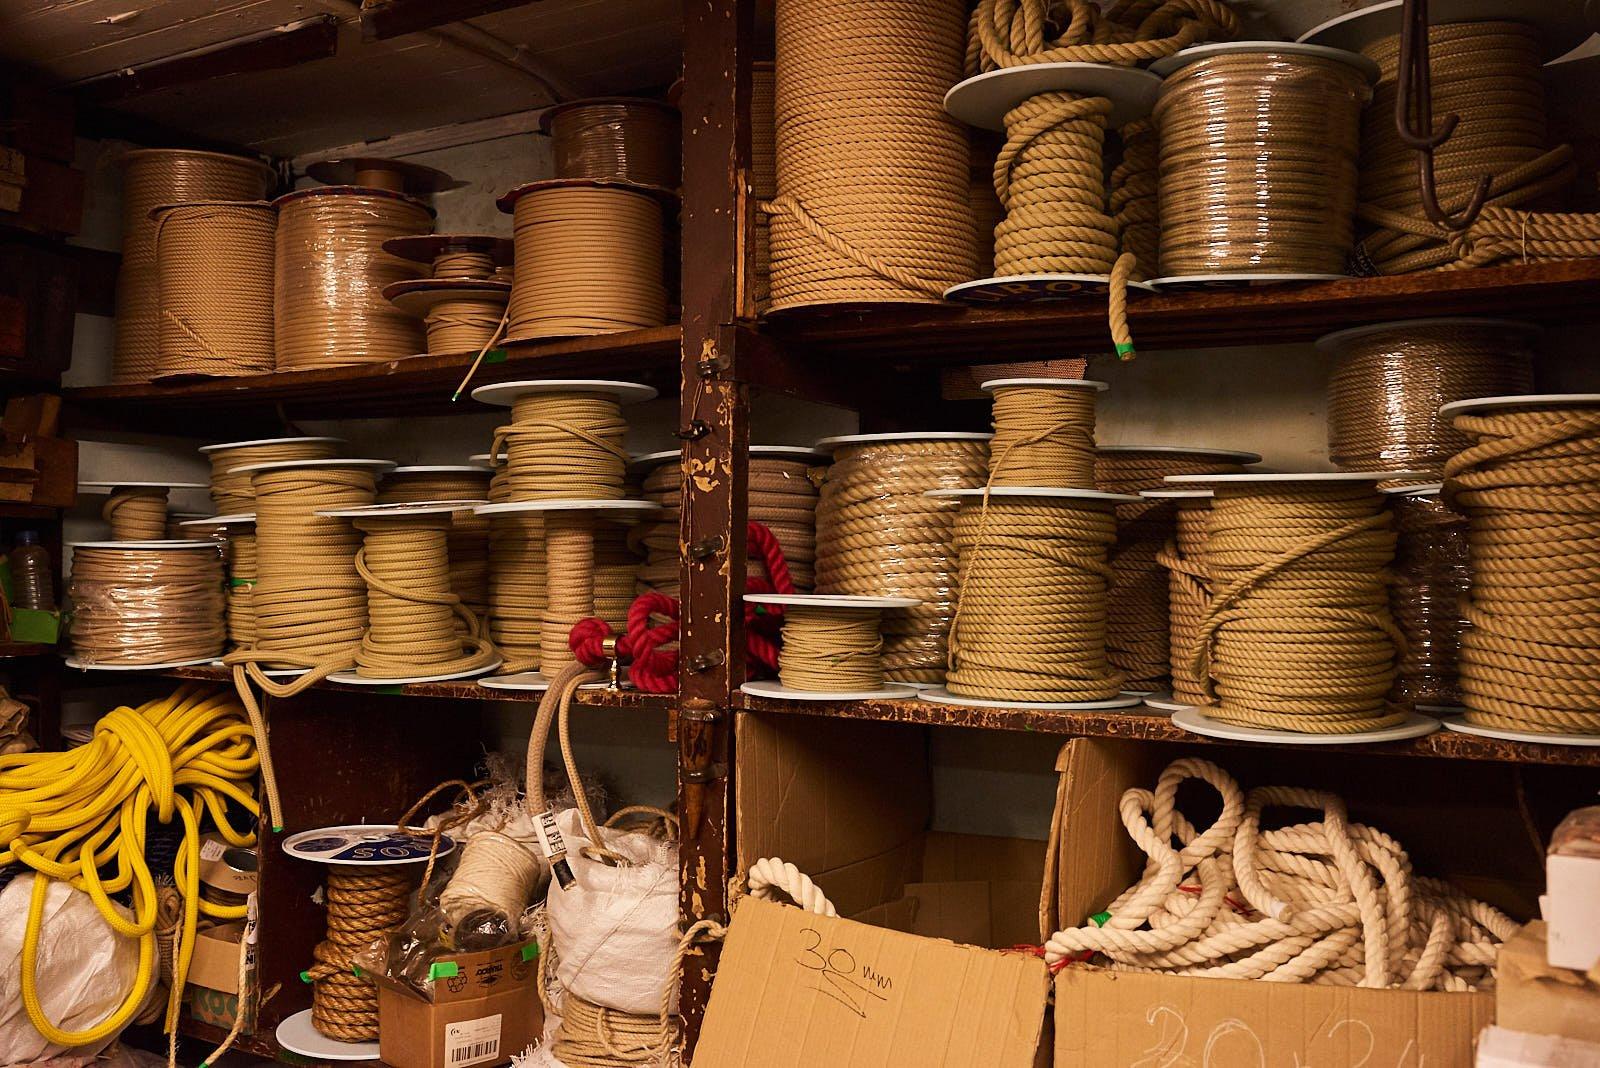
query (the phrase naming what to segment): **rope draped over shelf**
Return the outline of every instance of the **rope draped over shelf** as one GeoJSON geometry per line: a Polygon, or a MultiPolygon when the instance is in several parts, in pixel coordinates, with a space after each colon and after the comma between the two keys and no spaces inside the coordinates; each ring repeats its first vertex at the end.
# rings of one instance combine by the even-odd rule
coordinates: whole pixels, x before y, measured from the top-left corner
{"type": "Polygon", "coordinates": [[[620,403],[614,394],[574,391],[529,393],[514,400],[511,423],[496,429],[491,453],[496,456],[505,453],[506,500],[513,501],[549,499],[622,499],[628,454],[623,444],[627,428],[620,403]]]}
{"type": "Polygon", "coordinates": [[[668,189],[679,187],[681,138],[679,113],[671,105],[648,99],[602,98],[561,104],[549,113],[547,123],[553,146],[555,176],[562,178],[612,179],[668,189]]]}
{"type": "Polygon", "coordinates": [[[783,606],[782,644],[778,664],[779,682],[788,689],[835,693],[881,690],[885,683],[882,658],[883,642],[880,632],[881,609],[790,604],[783,606]]]}
{"type": "Polygon", "coordinates": [[[1002,386],[993,390],[993,414],[994,437],[990,445],[989,485],[1088,489],[1095,486],[1095,427],[1096,385],[1089,383],[1078,385],[1065,380],[1059,385],[1002,386]]]}
{"type": "Polygon", "coordinates": [[[1470,586],[1467,520],[1444,504],[1437,492],[1401,493],[1392,498],[1398,541],[1390,608],[1405,639],[1392,698],[1403,707],[1453,707],[1460,703],[1457,669],[1463,626],[1462,608],[1470,586]]]}
{"type": "Polygon", "coordinates": [[[337,443],[329,439],[301,438],[256,444],[214,448],[208,454],[211,465],[211,497],[218,515],[227,515],[252,512],[255,506],[255,497],[251,473],[237,470],[252,465],[287,461],[331,458],[337,453],[337,443]]]}
{"type": "Polygon", "coordinates": [[[222,653],[224,637],[221,558],[210,548],[108,548],[80,546],[74,550],[68,592],[73,608],[70,633],[74,655],[86,663],[102,665],[163,664],[212,657],[222,653]]]}
{"type": "Polygon", "coordinates": [[[173,205],[158,211],[153,238],[158,278],[159,343],[155,377],[201,376],[223,377],[268,373],[275,368],[274,323],[274,254],[277,212],[269,203],[208,201],[173,205]]]}
{"type": "Polygon", "coordinates": [[[1209,493],[1202,497],[1176,498],[1173,535],[1157,555],[1157,563],[1168,571],[1169,667],[1170,688],[1175,699],[1197,705],[1207,702],[1204,680],[1197,674],[1191,651],[1197,643],[1210,601],[1210,574],[1205,562],[1204,553],[1210,506],[1209,493]]]}
{"type": "Polygon", "coordinates": [[[166,538],[169,489],[161,486],[128,486],[113,488],[102,508],[102,517],[109,525],[112,541],[141,541],[160,540],[166,538]]]}

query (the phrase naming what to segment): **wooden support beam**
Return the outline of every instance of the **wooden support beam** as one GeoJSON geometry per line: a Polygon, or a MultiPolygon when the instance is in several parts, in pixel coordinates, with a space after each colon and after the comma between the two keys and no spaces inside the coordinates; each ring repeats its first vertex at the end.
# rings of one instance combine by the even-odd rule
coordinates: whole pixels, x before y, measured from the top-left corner
{"type": "Polygon", "coordinates": [[[364,0],[360,17],[363,40],[382,40],[525,5],[534,0],[364,0]]]}

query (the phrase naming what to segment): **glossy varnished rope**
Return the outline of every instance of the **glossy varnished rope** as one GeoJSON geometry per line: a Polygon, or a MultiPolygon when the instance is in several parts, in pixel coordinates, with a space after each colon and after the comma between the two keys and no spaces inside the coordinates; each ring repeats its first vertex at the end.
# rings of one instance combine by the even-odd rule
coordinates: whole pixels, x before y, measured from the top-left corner
{"type": "Polygon", "coordinates": [[[156,376],[236,376],[271,372],[275,365],[273,301],[276,210],[269,204],[212,202],[177,205],[159,213],[153,238],[157,262],[160,323],[156,376]]]}
{"type": "Polygon", "coordinates": [[[1066,0],[1065,4],[1046,0],[980,0],[973,9],[967,43],[966,68],[968,74],[1036,63],[1075,62],[1133,65],[1169,56],[1191,45],[1210,40],[1224,40],[1236,37],[1240,23],[1227,4],[1215,0],[1142,0],[1103,7],[1088,0],[1066,0]]]}
{"type": "MultiPolygon", "coordinates": [[[[452,515],[447,541],[451,590],[459,596],[463,605],[480,618],[487,619],[488,607],[490,518],[462,510],[452,515]]],[[[488,501],[492,472],[486,469],[480,473],[460,472],[391,472],[381,483],[377,497],[378,504],[453,501],[488,501]]]]}
{"type": "Polygon", "coordinates": [[[952,500],[926,497],[927,490],[981,487],[988,471],[989,447],[984,440],[922,440],[855,444],[839,448],[822,481],[815,514],[817,592],[912,597],[922,602],[915,608],[886,610],[882,619],[884,672],[888,681],[936,683],[944,680],[947,632],[954,605],[957,559],[952,540],[957,504],[952,500]]]}
{"type": "Polygon", "coordinates": [[[1446,502],[1468,517],[1471,588],[1463,618],[1472,625],[1463,633],[1459,664],[1460,684],[1468,720],[1485,725],[1541,733],[1600,734],[1600,578],[1596,571],[1600,543],[1600,410],[1556,406],[1456,415],[1454,425],[1476,442],[1446,465],[1446,502]]]}
{"type": "Polygon", "coordinates": [[[202,549],[79,548],[74,551],[68,593],[74,607],[70,629],[74,655],[88,663],[129,665],[171,663],[219,655],[224,640],[221,559],[217,551],[202,549]]]}
{"type": "Polygon", "coordinates": [[[990,485],[1091,489],[1095,486],[1095,389],[1090,386],[1010,386],[994,389],[993,412],[994,437],[991,443],[990,485]]]}
{"type": "Polygon", "coordinates": [[[1173,536],[1157,556],[1157,562],[1168,571],[1169,670],[1171,692],[1176,700],[1202,704],[1208,699],[1203,681],[1197,674],[1192,651],[1195,646],[1210,603],[1210,575],[1205,563],[1204,553],[1210,506],[1210,498],[1184,498],[1176,500],[1173,536]]]}
{"type": "Polygon", "coordinates": [[[560,108],[549,118],[556,177],[569,178],[610,178],[670,189],[679,185],[680,122],[676,109],[648,100],[601,100],[573,102],[560,108]]]}
{"type": "Polygon", "coordinates": [[[111,540],[124,541],[160,540],[166,538],[168,500],[169,492],[166,487],[119,487],[112,490],[102,508],[102,517],[110,526],[111,540]]]}
{"type": "Polygon", "coordinates": [[[1393,696],[1402,707],[1453,707],[1460,704],[1457,668],[1463,626],[1462,608],[1470,585],[1467,519],[1449,508],[1436,493],[1395,495],[1392,500],[1398,537],[1391,601],[1392,613],[1405,639],[1393,696]]]}
{"type": "Polygon", "coordinates": [[[555,498],[570,499],[621,499],[628,455],[623,445],[627,427],[616,397],[609,394],[565,393],[537,393],[521,396],[513,403],[511,423],[496,429],[492,454],[506,453],[507,501],[525,501],[555,498]]]}
{"type": "Polygon", "coordinates": [[[314,948],[315,965],[303,974],[312,982],[312,1023],[319,1033],[344,1042],[372,1041],[378,1037],[377,990],[369,980],[358,975],[353,965],[356,956],[387,932],[399,927],[407,918],[411,880],[404,868],[330,866],[325,890],[327,906],[326,937],[314,948]]]}
{"type": "Polygon", "coordinates": [[[253,511],[255,499],[251,473],[237,470],[246,466],[295,460],[333,458],[338,447],[332,441],[300,440],[216,449],[208,454],[211,465],[211,496],[219,516],[253,511]]]}
{"type": "Polygon", "coordinates": [[[1390,615],[1387,574],[1397,543],[1392,520],[1380,496],[1369,484],[1305,483],[1217,487],[1209,514],[1205,558],[1211,579],[1211,601],[1189,655],[1215,704],[1207,714],[1227,722],[1308,733],[1352,733],[1392,726],[1403,720],[1403,712],[1388,702],[1403,638],[1390,615]]]}
{"type": "Polygon", "coordinates": [[[786,605],[784,614],[778,670],[780,684],[789,689],[819,692],[856,692],[882,689],[885,680],[882,659],[883,642],[880,632],[880,611],[875,609],[837,608],[809,605],[786,605]]]}

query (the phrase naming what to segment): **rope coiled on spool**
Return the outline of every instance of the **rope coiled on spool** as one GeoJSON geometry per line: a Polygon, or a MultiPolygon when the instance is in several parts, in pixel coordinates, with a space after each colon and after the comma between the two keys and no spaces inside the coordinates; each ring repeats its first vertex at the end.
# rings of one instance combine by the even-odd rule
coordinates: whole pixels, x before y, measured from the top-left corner
{"type": "Polygon", "coordinates": [[[787,689],[823,692],[875,691],[883,688],[885,681],[881,655],[883,646],[879,609],[847,608],[792,604],[783,606],[782,644],[778,662],[779,681],[787,689]]]}
{"type": "Polygon", "coordinates": [[[628,454],[623,444],[627,428],[618,399],[613,394],[576,392],[530,393],[517,398],[512,407],[512,423],[496,429],[491,454],[505,454],[506,501],[553,499],[618,499],[622,498],[628,454]]]}
{"type": "Polygon", "coordinates": [[[1237,36],[1240,21],[1228,5],[1217,0],[1137,0],[1104,8],[1088,0],[979,0],[971,14],[965,64],[968,75],[1004,68],[1038,63],[1077,62],[1132,65],[1170,56],[1187,47],[1210,40],[1227,40],[1237,36]]]}
{"type": "Polygon", "coordinates": [[[679,113],[672,106],[650,99],[602,98],[569,102],[551,110],[543,123],[552,138],[555,174],[559,178],[613,179],[673,190],[679,186],[681,139],[679,113]]]}
{"type": "Polygon", "coordinates": [[[165,539],[167,529],[167,513],[169,492],[166,487],[151,486],[114,487],[102,509],[102,518],[109,524],[112,541],[144,541],[165,539]]]}
{"type": "Polygon", "coordinates": [[[990,445],[989,485],[1088,489],[1095,486],[1095,414],[1097,383],[1070,384],[1067,379],[1060,385],[1003,386],[994,389],[992,418],[995,433],[990,445]]]}
{"type": "Polygon", "coordinates": [[[206,201],[174,205],[158,211],[153,240],[158,275],[159,343],[155,372],[157,378],[197,376],[226,377],[273,372],[275,365],[274,324],[274,273],[276,210],[268,203],[206,201]]]}
{"type": "Polygon", "coordinates": [[[546,600],[547,568],[542,517],[535,515],[498,515],[492,517],[490,538],[489,635],[507,659],[501,671],[511,674],[540,668],[541,633],[546,600]]]}
{"type": "Polygon", "coordinates": [[[1176,499],[1173,536],[1157,555],[1157,563],[1168,571],[1169,673],[1171,690],[1175,699],[1199,705],[1208,701],[1204,680],[1198,675],[1191,652],[1197,643],[1209,607],[1211,593],[1210,574],[1205,562],[1204,552],[1210,502],[1208,493],[1205,497],[1176,499]]]}
{"type": "Polygon", "coordinates": [[[74,551],[68,592],[73,608],[70,631],[74,655],[86,663],[129,665],[172,663],[212,657],[222,653],[224,637],[221,558],[211,548],[119,548],[79,547],[74,551]]]}
{"type": "Polygon", "coordinates": [[[411,877],[405,868],[377,866],[359,868],[335,865],[328,870],[326,885],[326,936],[313,950],[315,964],[301,976],[312,984],[312,1022],[317,1032],[342,1042],[374,1041],[378,1036],[378,999],[376,986],[353,969],[354,957],[386,933],[402,925],[408,914],[411,877]]]}
{"type": "MultiPolygon", "coordinates": [[[[772,61],[757,61],[751,65],[750,116],[750,177],[751,195],[758,206],[777,197],[776,163],[775,72],[772,61]]],[[[751,273],[751,290],[757,313],[761,314],[767,310],[771,289],[771,256],[770,217],[766,211],[758,209],[754,215],[752,230],[751,273]]]]}
{"type": "Polygon", "coordinates": [[[231,446],[214,448],[208,454],[211,465],[211,497],[219,515],[248,513],[254,510],[255,502],[252,474],[237,469],[258,464],[309,459],[329,459],[337,453],[337,443],[330,439],[307,438],[286,440],[252,445],[231,446]]]}
{"type": "Polygon", "coordinates": [[[226,533],[225,557],[228,571],[226,610],[227,630],[231,648],[248,648],[256,642],[254,591],[258,576],[256,533],[252,530],[231,530],[226,533]]]}
{"type": "Polygon", "coordinates": [[[1405,639],[1392,698],[1403,707],[1453,707],[1460,703],[1457,669],[1463,627],[1462,607],[1471,586],[1466,518],[1450,509],[1435,492],[1397,494],[1392,501],[1398,538],[1391,602],[1392,615],[1405,639]]]}
{"type": "MultiPolygon", "coordinates": [[[[451,588],[466,608],[481,619],[488,620],[491,519],[466,510],[452,514],[447,541],[451,588]]],[[[377,495],[377,504],[455,501],[488,501],[493,470],[486,468],[481,472],[429,472],[393,471],[383,479],[377,495]]]]}

